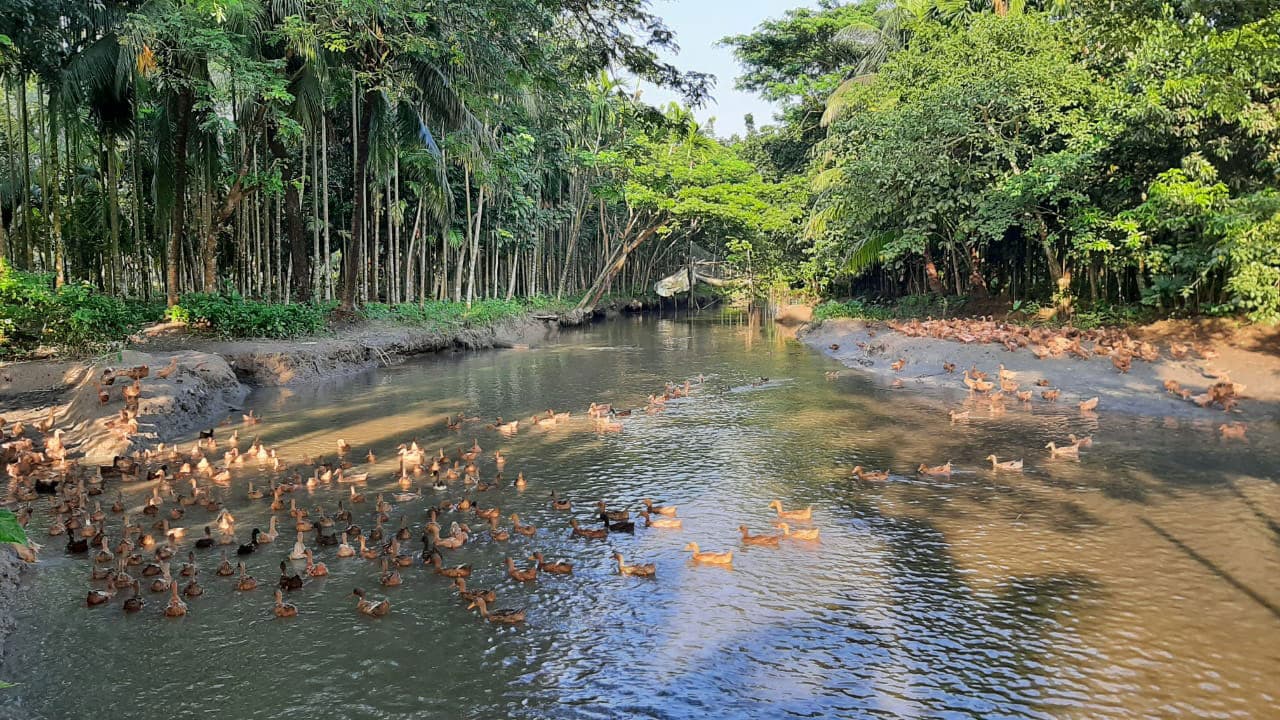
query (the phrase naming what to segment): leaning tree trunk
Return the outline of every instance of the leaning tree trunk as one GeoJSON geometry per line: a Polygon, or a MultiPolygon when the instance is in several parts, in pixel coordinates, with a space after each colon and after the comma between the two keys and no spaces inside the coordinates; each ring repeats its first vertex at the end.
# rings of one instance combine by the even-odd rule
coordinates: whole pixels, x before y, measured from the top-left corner
{"type": "MultiPolygon", "coordinates": [[[[352,230],[347,249],[343,254],[343,272],[340,309],[345,312],[353,312],[357,307],[356,299],[360,278],[360,270],[363,262],[362,251],[365,241],[364,233],[365,227],[363,220],[365,212],[366,198],[360,187],[356,187],[352,213],[352,230]]],[[[363,106],[359,112],[359,126],[356,133],[355,156],[355,178],[364,179],[367,173],[372,117],[378,91],[370,90],[365,93],[363,106]]]]}
{"type": "Polygon", "coordinates": [[[632,216],[619,242],[600,273],[575,309],[582,310],[592,310],[603,296],[613,279],[624,267],[630,253],[656,234],[662,223],[649,222],[646,228],[637,232],[636,230],[644,214],[632,216]]]}
{"type": "Polygon", "coordinates": [[[257,126],[265,119],[266,109],[265,103],[259,103],[256,111],[245,131],[246,150],[242,155],[236,177],[218,210],[211,215],[210,222],[205,225],[205,233],[201,243],[204,266],[204,292],[212,293],[217,291],[217,240],[220,232],[233,217],[244,198],[253,190],[245,185],[253,165],[253,154],[248,151],[248,145],[256,143],[257,126]]]}

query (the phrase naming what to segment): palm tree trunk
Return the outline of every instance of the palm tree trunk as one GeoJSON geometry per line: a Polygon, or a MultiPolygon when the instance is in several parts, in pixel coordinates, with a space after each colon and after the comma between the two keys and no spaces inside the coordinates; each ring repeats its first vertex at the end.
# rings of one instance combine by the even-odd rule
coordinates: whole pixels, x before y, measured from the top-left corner
{"type": "Polygon", "coordinates": [[[328,130],[326,116],[322,111],[321,116],[321,155],[322,173],[324,192],[322,192],[323,254],[323,284],[325,291],[325,300],[332,300],[334,295],[333,288],[333,276],[331,264],[332,254],[329,197],[328,190],[330,186],[328,156],[328,130]]]}
{"type": "Polygon", "coordinates": [[[320,240],[321,236],[319,206],[319,190],[320,186],[318,170],[318,144],[313,137],[311,144],[312,163],[311,172],[312,181],[311,194],[312,250],[311,262],[312,272],[309,280],[313,297],[322,297],[322,291],[320,283],[319,268],[321,264],[321,251],[320,240]]]}
{"type": "Polygon", "coordinates": [[[22,149],[22,168],[23,188],[22,192],[23,226],[24,243],[27,256],[27,266],[31,267],[32,240],[30,227],[31,223],[30,193],[31,185],[31,162],[29,125],[30,121],[27,98],[27,84],[25,74],[19,81],[19,114],[21,127],[22,149]]]}
{"type": "Polygon", "coordinates": [[[466,305],[470,308],[475,297],[476,268],[479,256],[479,245],[485,198],[485,187],[480,184],[477,195],[477,205],[473,231],[474,235],[471,241],[471,252],[466,305]]]}
{"type": "MultiPolygon", "coordinates": [[[[357,308],[356,295],[360,277],[360,270],[363,260],[361,253],[365,241],[363,220],[366,202],[365,194],[357,185],[352,212],[352,231],[348,249],[343,258],[343,277],[340,309],[346,312],[352,312],[357,308]]],[[[359,119],[354,149],[355,155],[355,177],[363,181],[367,172],[372,116],[378,92],[370,90],[365,92],[363,108],[358,112],[359,119]]]]}
{"type": "Polygon", "coordinates": [[[108,221],[111,237],[108,287],[112,293],[119,293],[119,279],[121,272],[120,223],[118,187],[118,163],[115,139],[109,137],[104,139],[106,167],[105,181],[108,201],[108,221]]]}
{"type": "Polygon", "coordinates": [[[178,303],[179,254],[180,242],[186,231],[187,148],[190,133],[191,114],[194,102],[193,92],[189,89],[183,89],[179,94],[176,106],[176,128],[174,138],[174,168],[173,172],[174,192],[174,205],[171,218],[171,229],[166,251],[167,271],[167,306],[172,307],[178,303]]]}
{"type": "Polygon", "coordinates": [[[279,136],[277,124],[269,122],[267,130],[267,143],[273,155],[281,165],[281,178],[284,189],[283,208],[285,228],[290,258],[290,296],[300,302],[310,301],[311,296],[311,274],[303,221],[301,195],[297,183],[299,173],[296,160],[279,136]]]}

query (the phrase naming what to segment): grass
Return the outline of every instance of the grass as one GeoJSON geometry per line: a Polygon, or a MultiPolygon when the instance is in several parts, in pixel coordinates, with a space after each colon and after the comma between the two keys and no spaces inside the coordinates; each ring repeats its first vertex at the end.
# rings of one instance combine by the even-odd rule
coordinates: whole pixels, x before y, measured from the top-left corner
{"type": "Polygon", "coordinates": [[[443,330],[470,327],[484,327],[500,321],[523,316],[533,311],[568,311],[576,303],[576,299],[568,299],[558,302],[545,295],[510,300],[498,299],[476,300],[469,309],[465,303],[446,301],[433,301],[392,305],[381,303],[368,303],[362,309],[362,314],[366,319],[391,321],[410,325],[443,330]]]}

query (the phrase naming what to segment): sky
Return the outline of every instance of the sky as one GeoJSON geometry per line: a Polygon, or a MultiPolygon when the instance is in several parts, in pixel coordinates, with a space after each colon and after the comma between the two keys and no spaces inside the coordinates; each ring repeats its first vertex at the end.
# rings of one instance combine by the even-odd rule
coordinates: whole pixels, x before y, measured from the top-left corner
{"type": "MultiPolygon", "coordinates": [[[[666,58],[682,70],[696,70],[716,75],[717,81],[712,93],[714,100],[694,113],[704,126],[709,118],[715,117],[715,135],[723,137],[744,132],[743,115],[752,112],[758,125],[769,124],[778,108],[757,95],[735,89],[735,80],[741,71],[730,48],[715,46],[725,36],[749,32],[766,19],[780,16],[788,9],[808,4],[800,0],[654,0],[650,10],[662,17],[675,34],[681,52],[666,58]]],[[[660,105],[680,98],[672,92],[641,83],[642,98],[651,104],[660,105]]]]}

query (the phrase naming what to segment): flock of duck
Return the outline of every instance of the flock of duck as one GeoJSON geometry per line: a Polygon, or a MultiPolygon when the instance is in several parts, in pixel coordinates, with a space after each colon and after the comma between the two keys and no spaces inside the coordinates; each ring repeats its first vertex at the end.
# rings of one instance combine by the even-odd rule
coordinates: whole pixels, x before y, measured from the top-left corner
{"type": "MultiPolygon", "coordinates": [[[[886,322],[886,327],[907,337],[942,339],[959,343],[999,344],[1011,353],[1028,348],[1037,359],[1071,357],[1087,360],[1096,357],[1107,357],[1117,372],[1124,374],[1129,372],[1135,359],[1151,363],[1159,361],[1163,356],[1159,348],[1149,341],[1136,339],[1124,330],[1117,328],[1082,329],[1071,327],[1024,326],[987,317],[893,321],[886,322]]],[[[1245,389],[1243,384],[1232,381],[1227,372],[1206,365],[1201,372],[1214,381],[1202,392],[1198,393],[1171,379],[1163,383],[1163,392],[1206,409],[1217,407],[1227,413],[1236,408],[1245,389]]],[[[1168,357],[1176,362],[1194,358],[1210,362],[1220,355],[1211,345],[1172,341],[1166,348],[1168,357]]],[[[1217,430],[1226,439],[1244,439],[1245,423],[1223,423],[1217,430]]],[[[1045,400],[1056,401],[1058,390],[1048,389],[1041,392],[1045,400]]],[[[892,365],[895,372],[900,371],[907,361],[901,358],[892,365]]],[[[1017,392],[1020,401],[1030,401],[1030,391],[1017,392]]],[[[869,349],[868,343],[858,343],[864,351],[869,349]]],[[[875,330],[869,330],[869,337],[875,337],[875,330]]]]}
{"type": "MultiPolygon", "coordinates": [[[[47,498],[50,512],[49,537],[65,536],[68,555],[88,557],[90,587],[84,599],[88,607],[105,607],[118,600],[123,613],[138,613],[149,605],[144,590],[163,597],[163,617],[182,617],[190,611],[189,602],[209,592],[253,593],[269,583],[274,589],[270,610],[276,617],[295,617],[300,610],[285,597],[330,573],[319,552],[332,551],[331,562],[366,560],[378,570],[369,578],[388,588],[402,584],[401,571],[415,566],[444,579],[459,598],[491,623],[515,624],[527,619],[524,608],[497,607],[497,589],[468,587],[472,564],[447,564],[444,557],[478,540],[507,544],[513,533],[532,540],[546,530],[522,523],[519,514],[481,503],[482,493],[509,488],[522,492],[531,486],[521,471],[510,481],[503,478],[507,460],[500,449],[485,453],[477,440],[453,453],[425,451],[415,440],[398,446],[396,488],[367,499],[361,489],[368,486],[371,472],[356,467],[361,459],[370,467],[378,461],[371,450],[360,459],[345,438],[336,440],[337,459],[309,458],[293,466],[256,438],[243,451],[239,429],[204,431],[188,450],[169,445],[114,459],[111,465],[89,468],[71,458],[53,414],[30,432],[19,424],[6,428],[0,418],[0,449],[10,481],[10,498],[19,503],[18,520],[27,526],[41,497],[47,498]],[[248,481],[242,492],[248,501],[267,503],[271,513],[267,528],[245,528],[223,504],[238,477],[236,470],[251,465],[270,474],[265,487],[248,481]],[[460,490],[460,497],[434,503],[416,528],[404,511],[392,528],[395,506],[424,498],[424,483],[439,493],[460,490]],[[119,488],[107,509],[100,500],[109,483],[153,485],[142,506],[128,507],[119,488]],[[347,486],[331,508],[302,509],[292,493],[347,486]],[[249,563],[265,555],[278,559],[279,576],[263,583],[250,574],[249,563]],[[283,543],[281,524],[295,533],[288,553],[269,551],[283,543]],[[217,586],[208,588],[201,579],[212,564],[217,586]],[[481,462],[495,467],[489,480],[482,478],[481,462]],[[368,504],[372,511],[359,519],[355,509],[368,504]],[[422,549],[409,550],[416,537],[422,549]],[[487,526],[477,533],[470,523],[487,526]]],[[[684,528],[676,507],[642,499],[637,517],[602,500],[587,503],[588,517],[573,517],[575,503],[551,491],[547,501],[551,510],[566,513],[569,535],[589,542],[643,529],[675,532],[684,528]]],[[[770,504],[777,532],[753,534],[745,524],[738,527],[742,545],[777,547],[784,541],[819,542],[819,529],[810,526],[813,508],[787,509],[777,500],[770,504]]],[[[524,563],[507,554],[504,573],[517,584],[538,582],[540,576],[573,574],[571,562],[547,560],[541,552],[530,551],[524,563]]],[[[591,402],[585,417],[595,432],[619,432],[631,411],[591,402]]],[[[660,413],[670,400],[693,396],[704,383],[701,376],[649,396],[644,413],[660,413]]],[[[374,618],[390,614],[392,603],[355,586],[351,592],[355,611],[374,618]]],[[[732,566],[734,551],[708,551],[691,542],[682,546],[694,564],[732,566]]],[[[620,576],[655,578],[655,563],[628,563],[619,551],[608,552],[620,576]]],[[[527,420],[528,426],[545,427],[579,421],[568,413],[549,410],[527,420]]],[[[498,419],[483,426],[503,439],[513,436],[525,422],[498,419]]],[[[484,421],[460,416],[445,419],[446,430],[459,432],[484,421]]],[[[136,368],[124,372],[138,387],[146,371],[136,368]]],[[[257,426],[262,420],[251,412],[242,416],[245,427],[257,426]]]]}
{"type": "MultiPolygon", "coordinates": [[[[507,459],[500,449],[485,453],[477,440],[453,453],[425,451],[415,440],[398,446],[396,489],[367,500],[360,489],[368,486],[377,457],[371,450],[360,459],[345,438],[336,440],[337,459],[309,458],[292,465],[256,438],[241,449],[240,429],[204,431],[188,450],[165,446],[115,458],[111,465],[91,469],[72,458],[52,409],[48,417],[27,426],[0,420],[0,452],[19,523],[28,524],[41,497],[48,498],[50,537],[66,536],[66,553],[88,556],[90,568],[86,605],[98,608],[118,599],[124,612],[140,612],[148,604],[142,590],[167,595],[162,615],[179,618],[190,611],[187,602],[204,594],[202,559],[235,592],[252,593],[261,586],[247,565],[281,542],[281,524],[294,532],[293,546],[279,563],[271,611],[280,618],[298,615],[298,608],[284,597],[330,572],[318,553],[329,550],[337,561],[360,559],[375,564],[377,583],[390,588],[402,583],[400,571],[415,565],[447,580],[459,597],[492,623],[524,622],[524,608],[496,608],[497,590],[467,587],[473,568],[468,564],[445,564],[445,556],[478,540],[506,544],[514,534],[533,539],[542,532],[513,513],[479,502],[484,493],[509,487],[521,493],[530,485],[522,472],[509,482],[504,476],[507,459]],[[268,504],[271,513],[266,530],[243,527],[223,504],[247,464],[267,473],[266,487],[247,481],[244,498],[268,504]],[[433,504],[417,527],[402,510],[395,530],[388,527],[395,504],[423,499],[425,484],[438,494],[461,490],[459,498],[433,504]],[[113,503],[104,509],[100,498],[109,482],[152,485],[142,506],[127,507],[118,488],[113,503]],[[345,486],[332,508],[302,509],[292,493],[345,486]],[[479,469],[481,462],[493,465],[494,473],[486,480],[479,469]],[[355,509],[368,503],[373,511],[357,519],[355,509]],[[422,550],[408,550],[416,537],[422,550]],[[185,555],[176,573],[171,564],[185,555]]],[[[573,537],[589,541],[638,530],[675,531],[684,527],[675,507],[643,499],[637,517],[602,500],[590,501],[588,517],[568,516],[565,527],[573,537]]],[[[993,378],[974,366],[961,375],[970,393],[969,408],[947,411],[952,424],[969,421],[976,405],[998,416],[1009,403],[1058,402],[1060,393],[1043,377],[1024,390],[1016,374],[1001,365],[993,378]]],[[[742,545],[776,547],[784,541],[820,542],[819,530],[811,526],[812,508],[788,509],[777,499],[771,505],[776,532],[753,534],[747,525],[737,527],[742,545]]],[[[525,420],[446,417],[445,430],[457,433],[474,428],[508,439],[525,427],[546,428],[583,421],[567,412],[546,411],[525,420]]],[[[149,369],[143,366],[106,373],[99,383],[100,401],[112,402],[111,386],[122,377],[120,423],[136,422],[137,402],[149,369]]],[[[504,558],[505,574],[516,583],[535,583],[541,575],[572,574],[572,563],[548,560],[537,550],[504,558]]],[[[598,433],[620,432],[633,410],[592,402],[585,413],[587,426],[598,433]]],[[[700,376],[649,396],[643,413],[660,413],[670,400],[691,397],[704,385],[700,376]]],[[[1093,438],[1072,436],[1044,445],[1050,460],[1078,460],[1093,438]]],[[[357,587],[352,590],[355,611],[375,618],[389,614],[392,604],[357,587]]],[[[682,546],[695,564],[732,566],[733,550],[709,551],[692,542],[682,546]]],[[[620,576],[654,578],[658,572],[653,562],[629,564],[621,553],[608,553],[620,576]]],[[[1225,378],[1209,389],[1208,398],[1229,410],[1242,388],[1225,378]]],[[[1123,338],[1099,336],[1095,343],[1141,356],[1147,349],[1123,338]]],[[[1023,472],[1024,460],[985,456],[993,473],[1023,472]]],[[[966,328],[919,324],[895,328],[908,333],[954,335],[966,328]]],[[[851,472],[859,481],[882,482],[893,476],[889,470],[870,470],[858,465],[851,472]]],[[[950,476],[954,469],[950,460],[940,465],[920,464],[915,472],[923,476],[950,476]]],[[[572,514],[574,503],[551,492],[548,501],[551,510],[572,514]]],[[[1025,337],[1026,341],[1076,348],[1080,339],[1025,337]]],[[[1080,413],[1092,417],[1100,399],[1096,396],[1077,402],[1080,413]]],[[[1220,427],[1223,437],[1245,438],[1242,423],[1220,427]]],[[[248,429],[263,420],[250,411],[241,418],[248,429]]],[[[18,550],[34,561],[35,544],[18,550]]],[[[1001,335],[1004,341],[1017,346],[1024,338],[1001,335]]],[[[906,365],[905,357],[892,364],[896,373],[906,365]]],[[[956,373],[955,364],[945,363],[943,372],[956,373]]],[[[761,377],[750,384],[757,387],[769,381],[761,377]]],[[[156,376],[173,372],[172,363],[156,376]]]]}
{"type": "MultiPolygon", "coordinates": [[[[984,406],[993,417],[1005,413],[1007,403],[1016,402],[1026,405],[1033,402],[1034,390],[1022,390],[1016,373],[1007,369],[1001,363],[995,380],[988,380],[989,375],[975,366],[963,371],[962,380],[969,393],[969,407],[964,409],[950,409],[947,413],[951,424],[966,423],[973,417],[973,405],[984,406]]],[[[1043,446],[1051,459],[1079,460],[1081,449],[1091,447],[1093,443],[1092,436],[1079,437],[1071,433],[1063,443],[1052,441],[1043,446]]],[[[982,459],[989,462],[993,472],[1024,472],[1024,459],[1002,460],[995,454],[990,454],[982,459]]],[[[868,470],[857,464],[850,473],[856,478],[868,482],[883,482],[893,476],[889,470],[868,470]]],[[[916,469],[917,474],[924,476],[950,476],[955,470],[952,461],[939,465],[920,464],[916,469]]],[[[1080,413],[1086,417],[1095,417],[1100,398],[1095,396],[1076,403],[1080,413]]],[[[1058,402],[1060,390],[1041,390],[1041,399],[1050,402],[1058,402]]],[[[891,365],[895,372],[900,372],[906,364],[905,359],[900,359],[891,365]]],[[[948,362],[943,365],[943,373],[955,374],[956,366],[948,362]]],[[[1044,377],[1034,382],[1037,387],[1046,388],[1052,384],[1044,377]]],[[[839,376],[839,372],[826,373],[829,380],[839,376]]]]}

